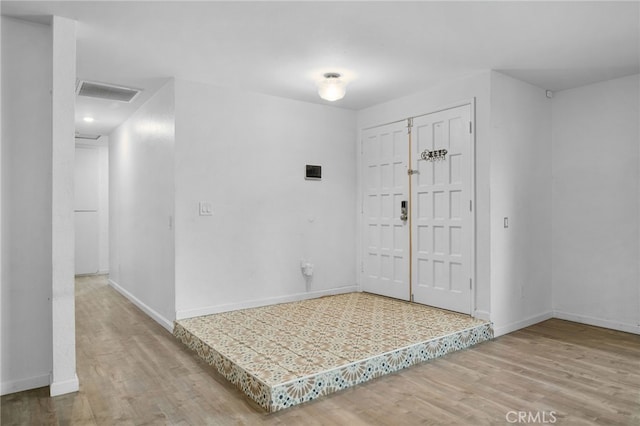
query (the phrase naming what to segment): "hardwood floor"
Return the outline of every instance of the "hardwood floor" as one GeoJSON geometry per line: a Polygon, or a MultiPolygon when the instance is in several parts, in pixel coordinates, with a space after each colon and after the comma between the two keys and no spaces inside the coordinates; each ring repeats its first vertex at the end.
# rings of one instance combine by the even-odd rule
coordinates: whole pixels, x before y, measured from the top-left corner
{"type": "Polygon", "coordinates": [[[76,285],[77,356],[80,393],[48,398],[48,387],[4,396],[1,401],[1,425],[97,424],[139,425],[148,424],[193,425],[294,424],[317,425],[397,425],[434,424],[479,425],[537,423],[612,425],[640,425],[640,336],[558,320],[550,320],[479,345],[277,413],[267,414],[152,320],[107,285],[104,277],[78,278],[76,285]]]}

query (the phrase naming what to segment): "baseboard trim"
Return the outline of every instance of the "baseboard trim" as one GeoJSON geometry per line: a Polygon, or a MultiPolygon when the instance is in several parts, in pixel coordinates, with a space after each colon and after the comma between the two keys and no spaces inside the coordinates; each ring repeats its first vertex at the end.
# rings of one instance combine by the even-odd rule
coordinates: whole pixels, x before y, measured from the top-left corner
{"type": "Polygon", "coordinates": [[[171,333],[173,333],[173,322],[168,320],[159,313],[147,305],[121,286],[111,279],[108,279],[109,285],[121,294],[154,320],[171,333]]]}
{"type": "Polygon", "coordinates": [[[486,321],[490,321],[490,313],[486,311],[479,310],[475,310],[473,314],[473,317],[478,319],[486,321]]]}
{"type": "Polygon", "coordinates": [[[357,292],[358,287],[355,285],[348,286],[310,292],[301,293],[290,295],[259,299],[243,302],[224,304],[193,309],[181,310],[176,312],[176,320],[220,313],[237,310],[298,301],[326,296],[353,292],[357,292]]]}
{"type": "Polygon", "coordinates": [[[24,379],[8,381],[4,381],[0,383],[0,395],[5,395],[37,388],[48,386],[50,385],[50,374],[44,374],[46,375],[37,376],[24,379]]]}
{"type": "Polygon", "coordinates": [[[84,277],[88,277],[104,275],[108,275],[109,271],[107,270],[105,271],[98,271],[94,273],[79,274],[75,274],[74,277],[79,278],[84,277]]]}
{"type": "Polygon", "coordinates": [[[74,374],[74,378],[68,380],[56,382],[51,381],[50,388],[50,396],[53,397],[79,391],[79,381],[77,375],[78,374],[74,374]]]}
{"type": "Polygon", "coordinates": [[[636,325],[587,316],[560,311],[554,311],[554,317],[560,319],[585,324],[610,329],[640,335],[640,324],[636,325]]]}
{"type": "Polygon", "coordinates": [[[527,318],[522,320],[507,324],[503,325],[496,325],[494,321],[494,337],[498,337],[535,324],[552,318],[554,317],[554,313],[551,311],[547,312],[541,313],[527,318]]]}

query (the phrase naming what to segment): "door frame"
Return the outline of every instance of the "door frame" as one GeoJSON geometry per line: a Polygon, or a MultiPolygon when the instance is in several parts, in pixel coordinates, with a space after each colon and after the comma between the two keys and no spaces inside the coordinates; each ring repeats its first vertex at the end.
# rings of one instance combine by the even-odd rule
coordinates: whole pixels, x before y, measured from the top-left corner
{"type": "MultiPolygon", "coordinates": [[[[416,118],[455,108],[462,106],[469,105],[470,109],[471,131],[471,144],[469,154],[471,158],[470,182],[471,188],[469,196],[472,208],[471,227],[470,233],[472,238],[470,258],[471,289],[470,298],[470,308],[471,316],[475,317],[476,311],[477,289],[477,209],[476,194],[477,190],[476,181],[476,144],[477,140],[476,131],[476,98],[473,97],[445,104],[429,112],[408,116],[402,119],[392,120],[375,125],[361,128],[358,131],[359,159],[357,163],[358,173],[358,187],[357,224],[358,234],[356,263],[358,280],[357,285],[361,292],[364,275],[364,254],[365,244],[364,239],[366,234],[364,228],[365,221],[363,217],[364,209],[364,168],[363,142],[362,135],[365,130],[400,122],[406,122],[411,118],[416,118]]],[[[410,247],[410,258],[414,247],[410,247]]],[[[409,287],[406,292],[411,292],[409,287]]]]}

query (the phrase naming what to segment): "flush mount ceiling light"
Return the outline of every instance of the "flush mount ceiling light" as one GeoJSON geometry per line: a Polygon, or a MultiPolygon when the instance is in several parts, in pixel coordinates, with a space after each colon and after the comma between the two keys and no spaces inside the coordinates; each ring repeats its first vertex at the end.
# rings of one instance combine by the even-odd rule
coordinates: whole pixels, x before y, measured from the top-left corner
{"type": "Polygon", "coordinates": [[[88,123],[94,122],[95,121],[93,117],[89,116],[85,116],[84,118],[83,116],[83,121],[87,122],[88,123]]]}
{"type": "Polygon", "coordinates": [[[341,78],[341,74],[337,73],[330,72],[323,75],[324,79],[318,83],[318,93],[321,98],[330,101],[335,101],[341,99],[345,96],[346,88],[346,84],[341,78]]]}

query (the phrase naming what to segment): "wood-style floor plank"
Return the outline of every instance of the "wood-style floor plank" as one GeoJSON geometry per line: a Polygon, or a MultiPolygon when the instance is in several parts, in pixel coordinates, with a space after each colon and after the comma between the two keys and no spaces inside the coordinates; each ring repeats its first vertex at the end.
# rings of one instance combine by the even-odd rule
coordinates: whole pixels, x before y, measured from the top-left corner
{"type": "Polygon", "coordinates": [[[497,339],[307,403],[268,415],[161,327],[107,285],[104,277],[78,278],[76,286],[77,358],[80,393],[48,398],[48,387],[4,396],[1,400],[1,425],[297,425],[494,425],[509,424],[505,416],[511,411],[554,413],[559,425],[640,425],[640,336],[558,320],[550,320],[497,339]]]}

